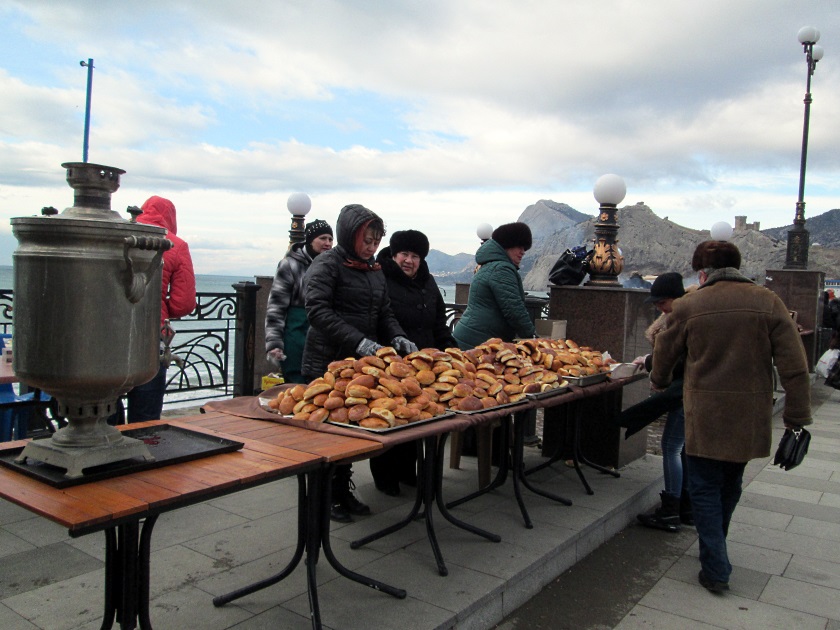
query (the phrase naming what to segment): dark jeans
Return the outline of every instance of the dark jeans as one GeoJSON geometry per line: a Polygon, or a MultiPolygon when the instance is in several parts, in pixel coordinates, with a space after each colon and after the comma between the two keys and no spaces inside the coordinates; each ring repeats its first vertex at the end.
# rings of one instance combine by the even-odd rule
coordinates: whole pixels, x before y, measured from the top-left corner
{"type": "Polygon", "coordinates": [[[689,488],[694,520],[699,538],[701,568],[710,581],[728,583],[732,568],[728,558],[726,543],[730,521],[741,495],[743,473],[747,463],[728,462],[693,456],[687,456],[689,488]]]}
{"type": "Polygon", "coordinates": [[[153,379],[146,383],[135,387],[127,394],[128,407],[127,420],[131,423],[160,419],[166,385],[167,366],[161,365],[159,372],[153,379]]]}

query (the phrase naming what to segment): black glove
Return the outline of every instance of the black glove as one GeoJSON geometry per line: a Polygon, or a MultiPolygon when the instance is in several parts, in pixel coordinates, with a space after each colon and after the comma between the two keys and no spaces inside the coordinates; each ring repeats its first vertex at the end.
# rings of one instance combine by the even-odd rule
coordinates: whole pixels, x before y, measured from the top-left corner
{"type": "Polygon", "coordinates": [[[401,336],[398,336],[393,339],[391,343],[400,355],[407,355],[413,352],[417,352],[418,348],[415,344],[405,337],[401,336]]]}
{"type": "Polygon", "coordinates": [[[383,347],[374,341],[366,338],[363,338],[359,343],[356,349],[356,353],[362,356],[370,356],[375,355],[376,351],[383,347]]]}

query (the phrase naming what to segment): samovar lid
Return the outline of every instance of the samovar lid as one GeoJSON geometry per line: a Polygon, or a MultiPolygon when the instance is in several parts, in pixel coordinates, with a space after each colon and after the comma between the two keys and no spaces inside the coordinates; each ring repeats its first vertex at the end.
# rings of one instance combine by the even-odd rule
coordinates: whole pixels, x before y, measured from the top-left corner
{"type": "Polygon", "coordinates": [[[110,220],[124,220],[119,214],[111,210],[111,195],[119,188],[121,175],[126,174],[124,170],[114,167],[86,162],[67,162],[62,164],[66,171],[66,180],[74,191],[74,205],[64,210],[61,216],[94,218],[110,220]]]}

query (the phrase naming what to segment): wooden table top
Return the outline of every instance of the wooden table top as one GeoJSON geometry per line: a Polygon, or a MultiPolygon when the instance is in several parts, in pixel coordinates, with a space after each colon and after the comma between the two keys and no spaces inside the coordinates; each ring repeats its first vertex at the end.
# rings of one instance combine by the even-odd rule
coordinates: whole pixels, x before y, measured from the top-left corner
{"type": "Polygon", "coordinates": [[[0,356],[0,383],[15,383],[19,380],[15,374],[12,367],[12,363],[7,362],[0,356]]]}
{"type": "MultiPolygon", "coordinates": [[[[0,465],[0,496],[67,528],[71,536],[78,536],[110,527],[300,473],[311,471],[327,461],[356,457],[383,448],[380,444],[366,440],[321,434],[306,430],[231,417],[224,414],[205,414],[169,421],[154,421],[121,426],[123,430],[163,424],[168,424],[202,432],[221,435],[244,443],[243,448],[239,450],[60,489],[24,475],[0,465]]],[[[22,447],[26,440],[3,443],[1,450],[22,447]]]]}

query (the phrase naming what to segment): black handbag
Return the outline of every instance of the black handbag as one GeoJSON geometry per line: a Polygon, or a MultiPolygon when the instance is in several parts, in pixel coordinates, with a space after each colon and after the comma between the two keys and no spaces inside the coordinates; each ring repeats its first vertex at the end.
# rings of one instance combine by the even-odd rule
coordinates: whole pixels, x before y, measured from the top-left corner
{"type": "Polygon", "coordinates": [[[790,470],[801,464],[808,451],[811,435],[806,429],[802,428],[796,430],[786,429],[782,437],[774,459],[774,465],[778,465],[784,470],[790,470]]]}
{"type": "Polygon", "coordinates": [[[549,282],[557,286],[579,285],[583,280],[588,272],[589,261],[592,255],[594,250],[586,251],[585,247],[581,246],[569,249],[562,253],[552,268],[549,274],[549,282]]]}

